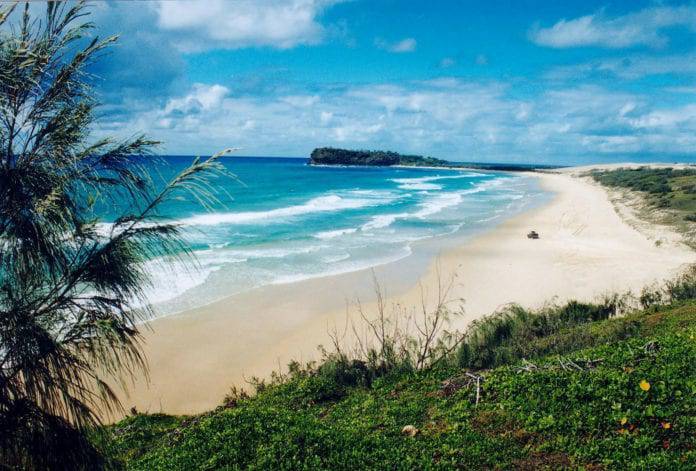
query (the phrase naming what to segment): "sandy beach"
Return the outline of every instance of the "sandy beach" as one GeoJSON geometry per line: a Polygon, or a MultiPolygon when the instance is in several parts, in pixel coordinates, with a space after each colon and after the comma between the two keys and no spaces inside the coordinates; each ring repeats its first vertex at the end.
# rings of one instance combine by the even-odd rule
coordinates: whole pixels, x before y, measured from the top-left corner
{"type": "MultiPolygon", "coordinates": [[[[544,189],[555,195],[549,203],[508,220],[491,230],[443,251],[425,272],[414,278],[397,276],[401,271],[408,272],[409,258],[374,270],[387,295],[388,303],[400,303],[405,306],[418,305],[421,299],[421,287],[432,299],[439,271],[444,278],[457,273],[451,298],[464,298],[465,315],[457,318],[455,327],[462,329],[473,319],[489,313],[505,303],[516,302],[533,308],[554,299],[561,301],[571,298],[589,300],[608,292],[634,290],[674,275],[690,263],[696,263],[696,255],[664,227],[643,231],[626,223],[611,204],[605,190],[597,185],[566,172],[537,174],[544,189]],[[529,240],[525,234],[532,229],[540,233],[540,240],[529,240]]],[[[294,359],[305,361],[318,357],[317,344],[328,344],[328,328],[345,323],[347,305],[359,298],[367,311],[373,310],[372,277],[369,270],[347,274],[261,288],[234,296],[194,310],[154,320],[145,334],[145,353],[150,363],[150,379],[138,378],[121,399],[126,410],[133,406],[142,411],[184,414],[201,412],[218,406],[231,386],[246,386],[245,380],[253,376],[263,377],[294,359]]]]}

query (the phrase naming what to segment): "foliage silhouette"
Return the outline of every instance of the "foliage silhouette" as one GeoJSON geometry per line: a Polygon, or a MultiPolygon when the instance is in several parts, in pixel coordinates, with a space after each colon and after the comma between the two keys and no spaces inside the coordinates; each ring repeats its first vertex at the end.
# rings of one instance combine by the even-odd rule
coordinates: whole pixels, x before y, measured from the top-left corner
{"type": "Polygon", "coordinates": [[[93,468],[100,458],[86,440],[78,439],[81,431],[99,424],[99,418],[121,407],[112,387],[136,371],[146,369],[138,323],[150,315],[145,292],[149,278],[142,262],[159,257],[189,258],[189,254],[180,237],[180,228],[162,218],[158,210],[167,199],[185,194],[207,207],[216,200],[209,179],[225,172],[218,155],[206,160],[198,159],[166,185],[155,185],[145,167],[156,143],[141,135],[125,141],[90,137],[97,101],[93,98],[87,66],[117,39],[91,37],[92,25],[83,19],[88,15],[84,2],[47,2],[45,17],[34,18],[27,2],[21,10],[16,3],[0,11],[0,462],[12,468],[93,468]],[[121,208],[121,213],[109,227],[99,224],[97,207],[121,208]]]}

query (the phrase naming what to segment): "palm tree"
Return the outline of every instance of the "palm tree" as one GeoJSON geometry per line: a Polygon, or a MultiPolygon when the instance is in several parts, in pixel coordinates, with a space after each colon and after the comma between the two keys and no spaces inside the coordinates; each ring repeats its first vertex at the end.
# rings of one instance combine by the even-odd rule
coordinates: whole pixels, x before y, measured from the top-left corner
{"type": "Polygon", "coordinates": [[[153,183],[144,164],[156,143],[140,136],[126,141],[89,138],[97,102],[92,98],[86,66],[117,38],[91,38],[83,2],[48,1],[45,17],[33,19],[27,1],[22,13],[14,5],[0,10],[0,463],[15,468],[73,468],[98,466],[101,461],[81,432],[99,424],[99,415],[119,410],[120,403],[106,380],[122,380],[147,366],[142,354],[139,323],[151,314],[145,295],[148,280],[143,261],[163,256],[186,257],[188,253],[177,226],[160,217],[161,203],[184,192],[206,206],[215,200],[208,180],[224,170],[216,157],[197,161],[163,187],[153,183]],[[106,229],[99,223],[98,208],[106,206],[124,208],[121,215],[106,229]]]}

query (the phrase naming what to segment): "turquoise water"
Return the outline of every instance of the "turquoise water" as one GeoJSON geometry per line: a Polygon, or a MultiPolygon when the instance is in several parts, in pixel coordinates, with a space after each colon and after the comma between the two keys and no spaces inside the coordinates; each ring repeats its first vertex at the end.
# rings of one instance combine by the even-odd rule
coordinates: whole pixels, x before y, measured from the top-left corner
{"type": "MultiPolygon", "coordinates": [[[[314,277],[349,272],[400,260],[411,255],[423,241],[434,240],[479,232],[541,201],[545,197],[533,178],[521,174],[425,169],[314,167],[307,166],[304,159],[259,158],[228,158],[224,163],[240,180],[216,180],[221,204],[208,213],[185,199],[168,204],[164,214],[182,225],[185,240],[197,257],[200,266],[195,270],[187,270],[176,262],[157,260],[150,262],[154,276],[150,299],[162,315],[205,304],[230,295],[266,285],[292,282],[314,277]]],[[[167,178],[191,163],[191,158],[167,157],[153,170],[167,178]]]]}

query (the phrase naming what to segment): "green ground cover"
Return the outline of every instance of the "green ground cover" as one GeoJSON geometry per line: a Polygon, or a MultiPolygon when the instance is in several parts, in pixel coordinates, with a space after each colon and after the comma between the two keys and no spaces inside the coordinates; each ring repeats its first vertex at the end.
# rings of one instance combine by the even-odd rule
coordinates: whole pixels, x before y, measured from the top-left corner
{"type": "Polygon", "coordinates": [[[270,384],[260,384],[253,398],[235,391],[219,409],[194,417],[136,414],[109,428],[101,446],[126,469],[454,469],[696,469],[696,292],[693,278],[683,278],[658,291],[645,291],[640,298],[642,307],[625,316],[613,316],[619,298],[610,298],[594,305],[572,303],[535,312],[496,314],[471,329],[458,351],[433,367],[417,371],[406,363],[396,363],[386,371],[377,372],[369,363],[330,355],[321,366],[294,367],[291,374],[270,384]],[[474,347],[488,349],[489,354],[474,356],[463,352],[474,347]],[[408,424],[418,429],[414,436],[402,432],[408,424]]]}

